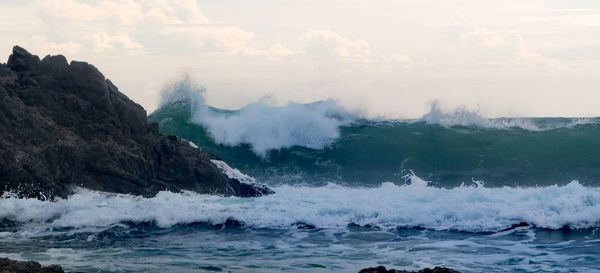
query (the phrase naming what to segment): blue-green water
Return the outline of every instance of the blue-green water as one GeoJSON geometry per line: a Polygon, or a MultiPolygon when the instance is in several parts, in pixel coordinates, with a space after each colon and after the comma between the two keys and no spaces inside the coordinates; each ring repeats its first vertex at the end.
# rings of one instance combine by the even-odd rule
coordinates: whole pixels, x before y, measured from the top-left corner
{"type": "Polygon", "coordinates": [[[146,198],[81,190],[67,199],[50,202],[6,196],[0,200],[0,256],[62,264],[68,271],[105,272],[355,272],[364,267],[377,265],[405,269],[446,266],[465,272],[600,272],[600,120],[596,118],[576,119],[567,118],[487,119],[463,110],[445,113],[436,108],[419,120],[373,120],[348,112],[332,101],[274,107],[258,103],[237,111],[226,111],[205,106],[202,97],[183,92],[184,96],[174,96],[150,117],[164,133],[176,135],[223,159],[226,163],[214,161],[231,175],[241,177],[240,171],[255,177],[243,179],[268,184],[276,194],[257,198],[242,198],[163,192],[152,198],[146,198]]]}
{"type": "MultiPolygon", "coordinates": [[[[467,120],[454,126],[445,126],[443,117],[436,120],[437,124],[429,124],[426,120],[400,121],[356,119],[352,121],[336,122],[336,115],[309,105],[302,111],[294,111],[294,117],[282,120],[269,120],[267,124],[252,125],[254,120],[264,120],[264,116],[281,115],[289,110],[284,108],[272,110],[258,109],[254,113],[240,112],[226,112],[214,109],[207,110],[219,115],[207,121],[193,115],[189,100],[171,104],[156,111],[149,119],[158,123],[164,133],[177,135],[194,143],[206,151],[216,154],[234,167],[262,180],[274,183],[307,183],[312,185],[333,182],[355,186],[379,185],[383,182],[404,182],[403,176],[412,173],[441,187],[452,187],[475,181],[484,181],[487,186],[526,186],[564,184],[574,180],[586,185],[600,186],[600,119],[537,118],[521,119],[467,120]],[[293,121],[296,116],[309,115],[303,112],[318,112],[323,120],[312,122],[317,118],[310,116],[310,121],[293,121]],[[315,127],[333,127],[339,130],[337,134],[315,132],[315,127]],[[236,116],[249,117],[236,123],[236,116]],[[207,124],[215,128],[212,132],[206,128],[207,124]],[[210,123],[217,120],[217,127],[210,123]]],[[[452,118],[466,118],[460,115],[452,118]]]]}

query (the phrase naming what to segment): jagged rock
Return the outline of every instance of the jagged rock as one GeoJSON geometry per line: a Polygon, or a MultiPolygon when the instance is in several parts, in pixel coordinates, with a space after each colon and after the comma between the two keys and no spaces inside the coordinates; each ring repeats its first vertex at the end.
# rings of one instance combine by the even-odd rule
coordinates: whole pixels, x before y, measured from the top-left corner
{"type": "Polygon", "coordinates": [[[423,269],[418,271],[410,271],[391,269],[387,269],[383,266],[380,266],[376,267],[366,268],[359,271],[359,273],[459,273],[461,272],[457,271],[447,268],[441,267],[436,267],[432,269],[428,268],[423,269]]]}
{"type": "Polygon", "coordinates": [[[66,197],[73,192],[75,186],[101,191],[149,196],[166,189],[173,191],[188,190],[204,193],[250,197],[271,193],[265,186],[245,184],[230,178],[212,163],[209,156],[176,137],[160,135],[157,124],[147,122],[146,111],[122,93],[93,66],[84,62],[73,61],[69,64],[64,56],[46,56],[42,60],[16,45],[6,65],[0,63],[0,194],[5,191],[17,192],[22,196],[42,198],[52,196],[66,197]]]}
{"type": "Polygon", "coordinates": [[[0,258],[0,273],[64,273],[62,267],[58,265],[52,265],[45,267],[41,266],[38,262],[30,261],[18,261],[12,260],[5,258],[0,258]]]}

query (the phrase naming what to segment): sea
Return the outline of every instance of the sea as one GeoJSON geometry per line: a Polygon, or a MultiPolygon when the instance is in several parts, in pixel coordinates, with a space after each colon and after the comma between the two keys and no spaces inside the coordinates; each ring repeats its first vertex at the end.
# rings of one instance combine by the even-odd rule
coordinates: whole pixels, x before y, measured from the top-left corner
{"type": "Polygon", "coordinates": [[[264,183],[276,192],[271,195],[253,198],[226,197],[184,192],[176,193],[164,191],[151,198],[78,189],[77,194],[58,200],[20,199],[9,193],[0,198],[0,257],[62,265],[68,272],[358,272],[361,268],[381,265],[391,268],[413,270],[442,266],[465,272],[600,272],[600,118],[486,118],[466,109],[444,111],[434,104],[429,113],[418,119],[367,118],[347,110],[333,99],[307,104],[291,103],[281,107],[260,101],[235,111],[206,106],[201,88],[183,80],[166,90],[161,107],[148,117],[166,134],[175,135],[201,150],[214,155],[214,163],[229,175],[247,183],[264,183]]]}

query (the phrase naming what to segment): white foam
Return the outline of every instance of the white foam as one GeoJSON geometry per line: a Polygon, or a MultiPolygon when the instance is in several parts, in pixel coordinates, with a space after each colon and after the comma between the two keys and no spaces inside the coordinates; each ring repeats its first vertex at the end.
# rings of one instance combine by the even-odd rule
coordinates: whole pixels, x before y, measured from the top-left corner
{"type": "Polygon", "coordinates": [[[386,183],[376,188],[348,188],[333,184],[322,187],[301,187],[285,186],[275,187],[276,194],[255,198],[224,197],[185,193],[160,192],[156,197],[146,198],[115,194],[109,194],[84,190],[64,200],[45,202],[34,199],[22,199],[12,198],[0,199],[0,218],[20,222],[38,229],[57,227],[73,227],[82,228],[111,226],[125,221],[138,222],[153,222],[161,227],[197,222],[220,224],[229,219],[236,219],[251,227],[288,228],[298,222],[306,223],[325,228],[340,228],[352,223],[363,225],[370,224],[385,227],[411,227],[415,226],[438,230],[497,231],[507,228],[516,223],[525,222],[544,228],[557,229],[566,226],[577,228],[597,227],[600,223],[600,188],[585,187],[574,181],[567,185],[535,188],[510,188],[460,187],[452,189],[442,189],[429,186],[417,177],[412,177],[412,184],[402,186],[386,183]]]}
{"type": "Polygon", "coordinates": [[[435,124],[447,127],[463,126],[464,127],[474,127],[494,129],[505,129],[518,128],[531,131],[539,131],[550,130],[560,128],[571,128],[576,126],[594,124],[598,123],[598,120],[594,118],[581,118],[565,119],[561,121],[556,121],[545,124],[538,124],[531,118],[485,118],[477,110],[469,110],[463,107],[457,108],[451,111],[443,111],[438,103],[433,103],[429,112],[425,114],[422,118],[415,120],[415,122],[424,122],[427,124],[435,124]]]}
{"type": "Polygon", "coordinates": [[[350,123],[355,117],[333,100],[328,100],[310,104],[291,103],[282,107],[270,106],[263,102],[253,103],[233,113],[225,113],[213,111],[206,105],[203,97],[204,89],[192,83],[188,77],[183,80],[168,87],[163,93],[163,104],[183,100],[189,100],[192,104],[192,122],[199,124],[206,128],[211,137],[219,144],[234,146],[242,144],[249,144],[256,153],[261,156],[266,156],[268,151],[296,146],[300,146],[309,148],[320,149],[332,143],[340,136],[339,127],[350,123]]]}
{"type": "Polygon", "coordinates": [[[213,163],[221,170],[230,178],[236,179],[241,182],[244,183],[248,184],[252,184],[256,183],[256,179],[255,178],[248,175],[235,168],[230,167],[226,162],[219,160],[211,160],[212,164],[213,163]]]}
{"type": "Polygon", "coordinates": [[[187,141],[190,146],[196,149],[200,148],[194,143],[190,141],[187,141]]]}

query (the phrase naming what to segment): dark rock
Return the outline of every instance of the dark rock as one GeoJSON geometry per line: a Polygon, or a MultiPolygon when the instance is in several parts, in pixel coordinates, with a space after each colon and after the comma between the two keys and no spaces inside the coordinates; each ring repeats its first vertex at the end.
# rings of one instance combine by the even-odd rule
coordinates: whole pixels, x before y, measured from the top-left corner
{"type": "Polygon", "coordinates": [[[529,223],[525,222],[520,222],[516,224],[512,224],[511,227],[504,229],[503,229],[498,232],[502,232],[511,230],[523,227],[531,227],[531,225],[529,223]]]}
{"type": "Polygon", "coordinates": [[[64,273],[62,267],[58,265],[52,265],[45,267],[41,266],[39,263],[32,261],[18,261],[12,260],[5,258],[0,258],[0,273],[64,273]]]}
{"type": "Polygon", "coordinates": [[[15,71],[23,71],[32,70],[40,62],[39,57],[31,54],[24,49],[16,45],[13,49],[13,54],[8,58],[7,66],[11,69],[15,71]]]}
{"type": "Polygon", "coordinates": [[[74,192],[74,185],[100,191],[151,196],[164,189],[174,191],[189,190],[201,193],[250,197],[273,192],[264,186],[245,184],[230,178],[209,160],[212,156],[204,153],[177,138],[161,135],[156,124],[148,122],[145,110],[122,93],[93,66],[84,62],[73,61],[69,64],[64,56],[47,56],[40,61],[38,57],[29,53],[25,49],[15,46],[7,64],[0,64],[0,194],[6,191],[18,192],[21,196],[43,198],[53,196],[65,197],[74,192]]]}
{"type": "Polygon", "coordinates": [[[447,268],[441,267],[436,267],[432,269],[428,268],[427,268],[417,271],[395,270],[397,269],[387,269],[383,266],[380,266],[376,267],[366,268],[359,271],[359,273],[459,273],[461,272],[457,271],[447,268]]]}

